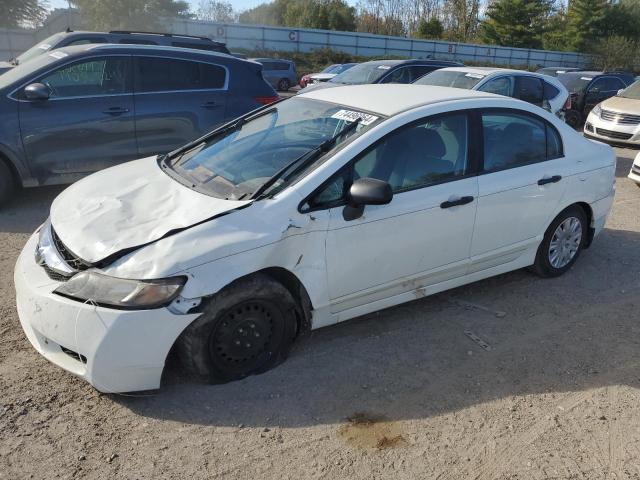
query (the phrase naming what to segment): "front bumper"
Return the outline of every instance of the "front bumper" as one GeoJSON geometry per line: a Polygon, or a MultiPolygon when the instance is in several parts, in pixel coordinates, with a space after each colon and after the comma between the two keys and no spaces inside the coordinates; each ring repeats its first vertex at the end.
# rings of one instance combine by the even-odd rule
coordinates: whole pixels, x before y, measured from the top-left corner
{"type": "Polygon", "coordinates": [[[38,238],[35,233],[26,244],[18,259],[14,274],[17,307],[21,325],[27,337],[36,350],[52,363],[84,379],[101,392],[124,392],[159,388],[166,357],[176,339],[186,326],[196,318],[197,314],[177,315],[164,308],[149,310],[120,310],[102,307],[65,298],[53,293],[59,282],[50,279],[42,268],[33,260],[38,238]]]}
{"type": "Polygon", "coordinates": [[[587,137],[599,140],[608,143],[619,145],[640,146],[640,125],[634,125],[620,124],[613,121],[605,120],[597,116],[592,112],[590,112],[584,125],[583,132],[587,137]]]}

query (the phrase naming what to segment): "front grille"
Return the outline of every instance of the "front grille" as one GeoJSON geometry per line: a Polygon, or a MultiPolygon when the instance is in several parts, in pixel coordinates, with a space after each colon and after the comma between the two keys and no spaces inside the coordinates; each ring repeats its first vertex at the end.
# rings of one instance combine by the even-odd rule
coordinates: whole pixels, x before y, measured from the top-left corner
{"type": "Polygon", "coordinates": [[[613,131],[599,128],[596,128],[596,133],[600,135],[615,139],[623,140],[627,140],[631,138],[633,134],[618,132],[613,131]]]}
{"type": "Polygon", "coordinates": [[[619,124],[630,125],[636,125],[640,124],[640,115],[633,115],[629,114],[610,111],[603,109],[600,115],[602,119],[614,122],[619,124]]]}
{"type": "Polygon", "coordinates": [[[50,268],[45,264],[43,264],[43,269],[44,267],[45,272],[49,278],[55,281],[64,282],[68,280],[70,278],[56,272],[50,268]]]}
{"type": "Polygon", "coordinates": [[[59,254],[72,269],[79,271],[85,270],[91,266],[78,257],[73,254],[64,244],[60,239],[53,228],[51,226],[51,235],[56,248],[59,254]]]}

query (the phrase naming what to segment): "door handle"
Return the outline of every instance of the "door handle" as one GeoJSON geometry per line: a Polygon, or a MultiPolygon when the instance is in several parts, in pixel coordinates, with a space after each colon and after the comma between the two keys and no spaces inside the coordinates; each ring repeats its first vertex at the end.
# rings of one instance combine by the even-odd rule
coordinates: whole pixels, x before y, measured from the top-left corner
{"type": "Polygon", "coordinates": [[[119,107],[112,107],[106,110],[103,110],[103,113],[110,115],[121,115],[121,114],[129,112],[129,108],[119,107]]]}
{"type": "Polygon", "coordinates": [[[464,196],[459,198],[451,200],[446,201],[440,204],[440,207],[444,209],[446,208],[450,208],[456,206],[465,205],[470,203],[473,202],[474,198],[473,196],[464,196]]]}
{"type": "Polygon", "coordinates": [[[207,109],[211,109],[219,107],[221,105],[219,105],[214,101],[209,101],[200,105],[200,107],[207,109]]]}
{"type": "Polygon", "coordinates": [[[559,175],[555,175],[550,177],[545,177],[537,181],[538,185],[543,185],[551,183],[556,183],[558,182],[563,178],[559,175]]]}

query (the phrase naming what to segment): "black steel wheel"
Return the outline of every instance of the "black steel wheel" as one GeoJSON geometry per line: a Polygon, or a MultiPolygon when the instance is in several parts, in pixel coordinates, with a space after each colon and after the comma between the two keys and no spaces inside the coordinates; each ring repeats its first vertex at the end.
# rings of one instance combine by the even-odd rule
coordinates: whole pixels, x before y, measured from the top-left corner
{"type": "Polygon", "coordinates": [[[243,378],[249,375],[261,373],[275,366],[286,358],[297,332],[296,301],[285,287],[267,275],[257,274],[251,277],[233,283],[211,298],[204,308],[202,315],[191,324],[180,337],[178,345],[178,352],[184,365],[193,373],[213,383],[222,383],[243,378]]]}

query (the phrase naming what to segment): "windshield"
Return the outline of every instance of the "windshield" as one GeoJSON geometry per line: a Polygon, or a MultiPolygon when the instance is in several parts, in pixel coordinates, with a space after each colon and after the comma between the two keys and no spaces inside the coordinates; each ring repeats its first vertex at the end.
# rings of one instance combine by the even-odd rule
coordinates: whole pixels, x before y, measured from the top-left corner
{"type": "Polygon", "coordinates": [[[632,99],[640,100],[640,81],[636,81],[623,90],[618,96],[625,98],[632,99]]]}
{"type": "Polygon", "coordinates": [[[413,83],[417,84],[452,87],[464,89],[471,89],[485,77],[483,75],[474,73],[459,71],[436,70],[420,78],[413,83]]]}
{"type": "Polygon", "coordinates": [[[18,65],[30,60],[48,51],[55,46],[64,35],[64,33],[58,33],[49,37],[42,42],[32,47],[20,55],[15,59],[18,65]]]}
{"type": "MultiPolygon", "coordinates": [[[[170,160],[173,172],[205,193],[229,200],[239,200],[247,198],[279,171],[332,137],[350,123],[360,118],[357,128],[337,141],[336,146],[355,137],[379,122],[382,117],[355,110],[336,104],[299,97],[293,97],[257,114],[256,118],[249,120],[239,128],[213,138],[170,160]]],[[[282,181],[273,185],[275,189],[282,187],[282,181]]],[[[312,165],[305,172],[311,171],[312,165]]]]}
{"type": "Polygon", "coordinates": [[[567,89],[571,93],[578,93],[583,91],[589,83],[593,80],[593,76],[588,75],[584,74],[560,74],[557,78],[567,89]]]}
{"type": "Polygon", "coordinates": [[[351,85],[364,84],[370,84],[375,82],[388,72],[393,66],[393,65],[374,63],[365,63],[356,65],[333,78],[328,82],[351,85]]]}
{"type": "Polygon", "coordinates": [[[331,73],[341,65],[337,64],[332,64],[321,71],[320,73],[331,73]]]}
{"type": "Polygon", "coordinates": [[[21,80],[25,77],[31,75],[39,69],[55,62],[68,55],[62,50],[57,50],[46,55],[41,55],[32,60],[25,63],[20,63],[15,67],[0,75],[0,90],[11,85],[17,81],[21,80]]]}

